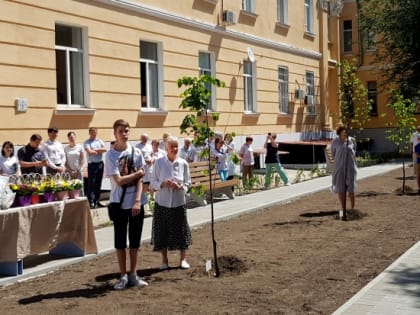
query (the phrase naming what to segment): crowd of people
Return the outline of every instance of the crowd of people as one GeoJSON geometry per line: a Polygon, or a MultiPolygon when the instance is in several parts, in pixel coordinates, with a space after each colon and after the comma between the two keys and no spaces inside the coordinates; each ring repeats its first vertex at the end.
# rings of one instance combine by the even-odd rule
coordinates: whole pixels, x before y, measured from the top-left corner
{"type": "MultiPolygon", "coordinates": [[[[148,198],[153,198],[154,202],[151,242],[154,250],[161,254],[161,270],[171,269],[167,251],[179,250],[179,268],[186,269],[191,268],[186,257],[186,252],[193,242],[186,212],[187,194],[191,181],[189,163],[211,158],[222,181],[232,179],[235,174],[234,156],[238,156],[240,161],[243,185],[248,185],[252,180],[255,161],[252,137],[248,136],[240,149],[236,152],[232,135],[217,133],[203,144],[197,145],[198,134],[194,133],[194,139],[184,137],[182,147],[177,138],[165,132],[161,140],[155,139],[151,140],[146,133],[141,134],[139,141],[135,146],[129,143],[130,126],[127,121],[120,119],[114,122],[113,129],[115,139],[108,150],[105,144],[98,136],[98,130],[92,126],[88,131],[89,136],[81,145],[77,141],[77,134],[72,131],[67,133],[68,144],[64,145],[57,140],[59,130],[55,127],[48,128],[46,141],[42,143],[42,135],[34,134],[30,137],[29,142],[15,153],[14,145],[9,140],[3,143],[0,161],[0,173],[4,175],[15,175],[35,173],[56,175],[66,172],[73,178],[82,178],[87,176],[85,193],[91,208],[96,207],[100,200],[101,183],[104,175],[109,178],[111,186],[110,203],[118,204],[118,213],[112,217],[114,229],[114,241],[119,269],[121,275],[114,288],[119,290],[131,286],[143,287],[149,284],[136,275],[138,256],[145,213],[145,205],[150,203],[148,198]],[[129,269],[127,273],[127,254],[129,258],[129,269]]],[[[357,170],[355,156],[355,140],[347,135],[346,127],[340,126],[336,131],[337,137],[332,141],[331,148],[335,165],[332,177],[332,188],[338,195],[341,204],[344,209],[347,195],[350,199],[350,209],[355,207],[355,186],[357,170]]],[[[277,172],[285,185],[290,185],[290,181],[281,164],[278,152],[279,144],[275,133],[268,133],[264,146],[266,154],[265,159],[265,188],[270,188],[273,169],[277,172]]],[[[420,126],[411,141],[419,188],[420,186],[420,126]]]]}

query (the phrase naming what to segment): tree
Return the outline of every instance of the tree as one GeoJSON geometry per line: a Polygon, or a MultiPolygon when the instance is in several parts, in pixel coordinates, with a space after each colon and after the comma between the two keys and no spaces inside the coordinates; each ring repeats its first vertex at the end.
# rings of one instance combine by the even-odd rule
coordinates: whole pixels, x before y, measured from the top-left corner
{"type": "Polygon", "coordinates": [[[380,68],[383,75],[384,83],[388,85],[392,83],[397,84],[402,95],[406,98],[413,99],[420,96],[420,16],[420,1],[416,0],[357,0],[360,7],[360,26],[361,34],[376,34],[376,62],[382,66],[380,68]]]}
{"type": "Polygon", "coordinates": [[[364,126],[370,119],[370,112],[372,108],[371,103],[368,98],[368,90],[357,76],[357,68],[355,59],[351,61],[343,60],[343,62],[338,65],[339,69],[340,85],[339,97],[341,105],[340,110],[340,119],[346,127],[348,129],[355,129],[362,130],[364,126]]]}
{"type": "MultiPolygon", "coordinates": [[[[198,146],[204,144],[209,138],[214,136],[214,132],[210,127],[209,120],[218,121],[219,115],[214,112],[209,112],[208,108],[211,98],[211,86],[224,87],[225,83],[215,78],[203,74],[199,78],[195,77],[185,77],[178,79],[177,83],[179,88],[183,86],[187,87],[181,95],[182,101],[179,107],[184,109],[188,109],[191,111],[195,111],[195,114],[187,114],[182,121],[180,128],[182,134],[189,134],[193,132],[198,132],[198,138],[194,139],[193,143],[198,146]]],[[[210,185],[211,222],[211,228],[215,273],[217,278],[220,274],[218,265],[217,250],[217,243],[215,239],[214,226],[213,190],[212,185],[210,185]]],[[[210,183],[212,179],[211,174],[212,174],[211,169],[215,166],[211,163],[209,146],[204,151],[209,163],[209,169],[210,183]]]]}
{"type": "MultiPolygon", "coordinates": [[[[395,117],[396,124],[390,123],[388,125],[393,128],[386,131],[387,135],[387,139],[393,142],[397,147],[398,153],[402,156],[409,151],[409,144],[411,136],[415,129],[416,118],[414,116],[416,109],[416,104],[412,102],[408,99],[404,99],[402,95],[394,91],[391,91],[391,95],[393,102],[387,105],[387,107],[391,108],[395,117]]],[[[403,182],[401,191],[404,195],[405,191],[405,182],[406,178],[405,169],[405,161],[403,157],[403,182]]]]}

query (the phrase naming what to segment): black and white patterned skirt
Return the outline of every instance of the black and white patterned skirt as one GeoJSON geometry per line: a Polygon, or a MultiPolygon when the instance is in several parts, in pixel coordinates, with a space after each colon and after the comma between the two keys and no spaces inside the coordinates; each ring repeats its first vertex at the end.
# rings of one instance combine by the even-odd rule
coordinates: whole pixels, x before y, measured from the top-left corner
{"type": "Polygon", "coordinates": [[[159,251],[165,248],[169,250],[186,250],[192,243],[192,238],[190,228],[187,219],[186,206],[184,205],[174,208],[163,207],[156,203],[154,207],[152,226],[152,237],[151,242],[154,246],[153,251],[159,251]]]}

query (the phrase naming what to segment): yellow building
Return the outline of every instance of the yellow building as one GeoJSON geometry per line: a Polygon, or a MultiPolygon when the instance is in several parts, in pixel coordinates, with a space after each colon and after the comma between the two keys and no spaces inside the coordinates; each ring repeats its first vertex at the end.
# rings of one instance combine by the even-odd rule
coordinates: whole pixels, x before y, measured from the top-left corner
{"type": "MultiPolygon", "coordinates": [[[[387,152],[395,150],[395,145],[387,140],[385,131],[387,127],[387,123],[393,120],[393,112],[387,106],[389,99],[389,87],[384,88],[381,81],[382,75],[380,68],[384,66],[375,64],[375,53],[378,48],[376,44],[376,36],[375,32],[365,33],[359,31],[359,11],[362,1],[350,0],[345,0],[343,9],[340,16],[341,44],[341,60],[355,60],[358,67],[357,75],[368,90],[368,96],[372,103],[372,109],[370,117],[370,121],[366,123],[360,137],[374,139],[373,150],[387,152]]],[[[416,114],[417,121],[420,122],[419,113],[416,114]]]]}
{"type": "MultiPolygon", "coordinates": [[[[66,142],[65,133],[73,129],[81,139],[87,138],[89,126],[98,127],[100,138],[107,141],[113,140],[112,124],[116,118],[127,119],[132,127],[131,141],[137,140],[140,133],[147,132],[151,138],[160,138],[164,131],[179,135],[179,126],[186,112],[179,108],[181,91],[176,84],[177,78],[208,73],[225,82],[227,86],[213,91],[212,110],[221,114],[215,129],[222,132],[235,132],[240,136],[253,135],[258,144],[268,132],[277,132],[280,140],[329,139],[338,121],[338,79],[336,67],[344,47],[341,38],[343,31],[343,19],[355,21],[354,1],[345,1],[344,11],[332,1],[310,0],[181,0],[93,0],[89,1],[69,0],[1,0],[0,5],[1,18],[0,63],[0,111],[3,121],[0,141],[10,140],[19,146],[25,144],[33,132],[46,136],[47,126],[57,126],[60,130],[59,140],[66,142]]],[[[370,66],[366,66],[367,74],[363,74],[366,81],[373,81],[370,66]]],[[[379,117],[371,122],[372,127],[384,126],[379,117]]],[[[356,54],[358,48],[352,44],[352,54],[356,54]]],[[[352,35],[355,42],[357,33],[354,27],[352,35]]]]}

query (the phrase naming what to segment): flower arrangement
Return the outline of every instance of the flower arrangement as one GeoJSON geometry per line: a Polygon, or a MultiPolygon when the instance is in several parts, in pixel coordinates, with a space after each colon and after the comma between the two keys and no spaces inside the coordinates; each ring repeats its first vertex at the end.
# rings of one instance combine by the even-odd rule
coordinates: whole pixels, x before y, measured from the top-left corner
{"type": "Polygon", "coordinates": [[[37,185],[34,184],[12,183],[9,186],[12,191],[16,193],[16,195],[21,196],[31,195],[37,193],[38,189],[37,185]]]}
{"type": "Polygon", "coordinates": [[[46,179],[42,181],[38,187],[38,192],[39,194],[48,193],[53,193],[55,190],[55,182],[51,179],[46,179]]]}
{"type": "Polygon", "coordinates": [[[72,190],[71,184],[70,181],[60,179],[60,180],[54,182],[54,187],[53,191],[56,192],[67,191],[72,190]]]}
{"type": "Polygon", "coordinates": [[[71,179],[70,182],[70,189],[73,190],[79,190],[83,188],[83,182],[79,179],[71,179]]]}

